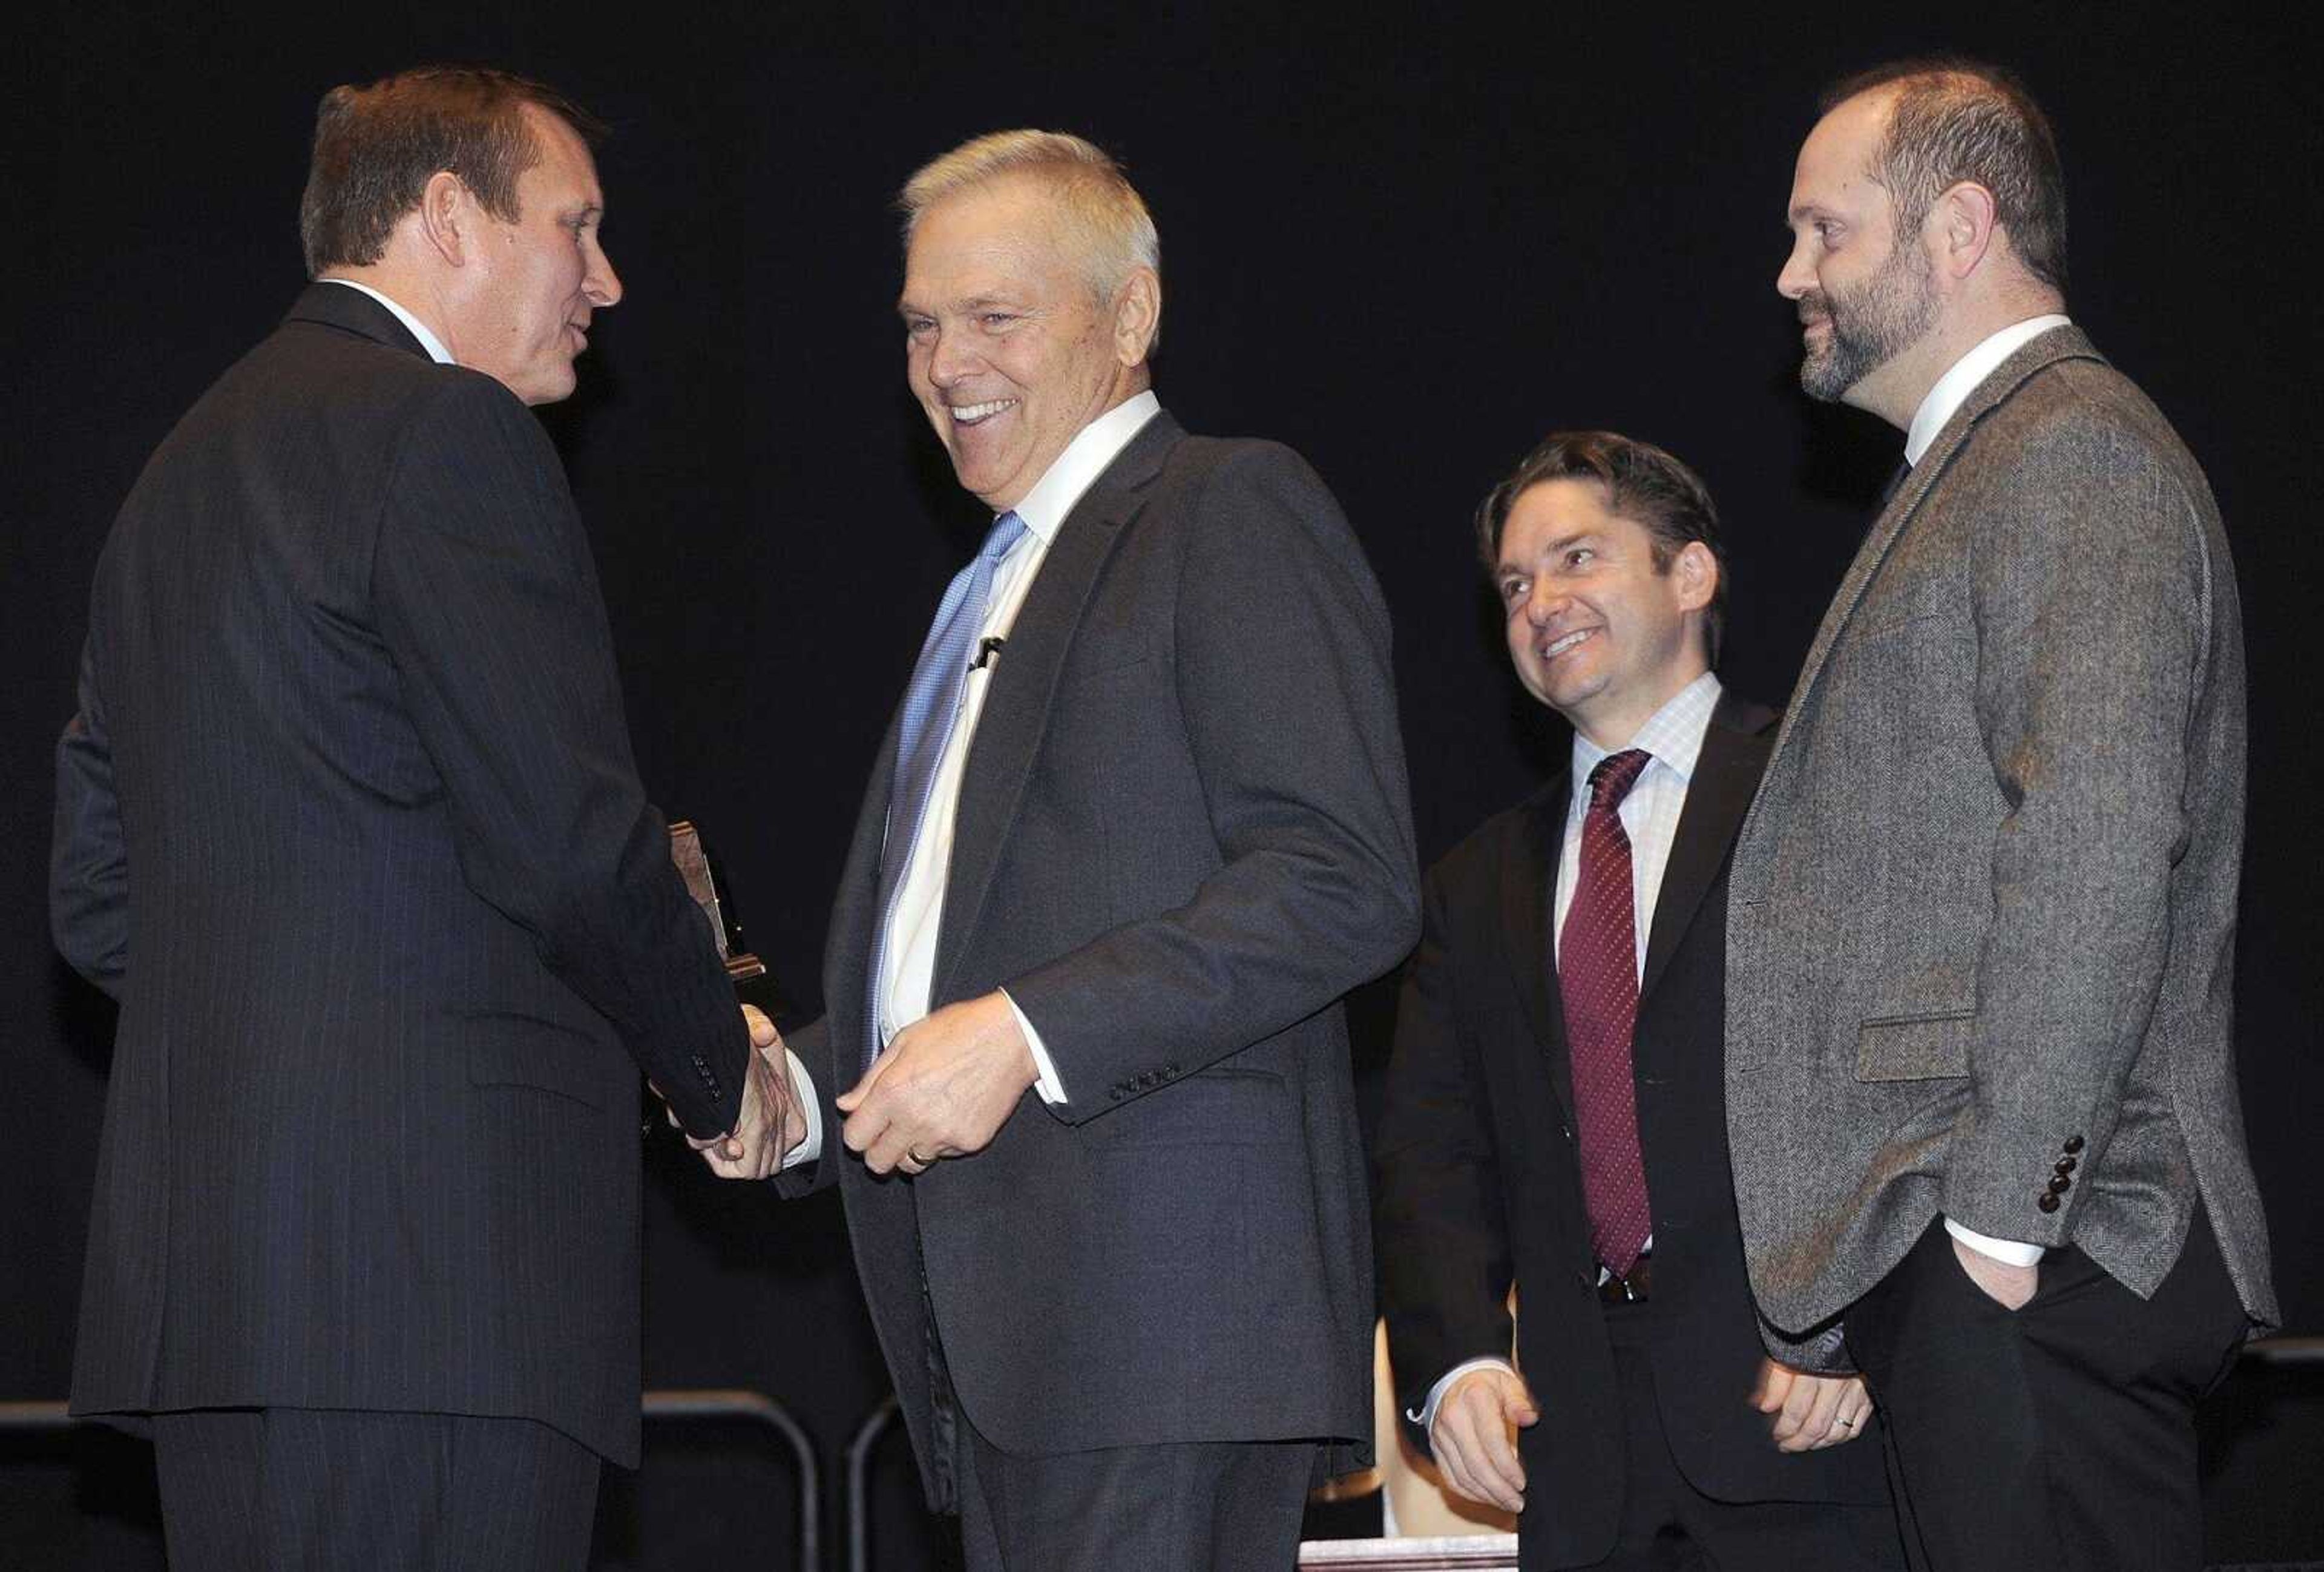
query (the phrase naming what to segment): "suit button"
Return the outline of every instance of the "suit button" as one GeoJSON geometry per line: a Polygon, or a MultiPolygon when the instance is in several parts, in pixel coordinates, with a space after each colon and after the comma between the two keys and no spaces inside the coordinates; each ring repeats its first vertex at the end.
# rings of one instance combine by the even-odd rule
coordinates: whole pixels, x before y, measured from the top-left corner
{"type": "Polygon", "coordinates": [[[1124,1096],[1124,1088],[1118,1085],[1109,1088],[1109,1096],[1111,1100],[1120,1101],[1124,1096]]]}
{"type": "Polygon", "coordinates": [[[2069,1175],[2074,1171],[2078,1165],[2078,1160],[2072,1157],[2066,1157],[2061,1159],[2054,1166],[2054,1172],[2060,1176],[2069,1175]]]}
{"type": "Polygon", "coordinates": [[[2048,1185],[2048,1191],[2053,1195],[2061,1194],[2071,1188],[2072,1179],[2062,1173],[2052,1178],[2048,1185]]]}
{"type": "Polygon", "coordinates": [[[2084,1138],[2078,1133],[2068,1138],[2063,1143],[2063,1150],[2068,1155],[2078,1154],[2085,1146],[2084,1138]]]}
{"type": "Polygon", "coordinates": [[[2059,1209],[2061,1204],[2057,1195],[2045,1193],[2039,1197],[2036,1203],[2038,1209],[2046,1214],[2054,1213],[2059,1209]]]}

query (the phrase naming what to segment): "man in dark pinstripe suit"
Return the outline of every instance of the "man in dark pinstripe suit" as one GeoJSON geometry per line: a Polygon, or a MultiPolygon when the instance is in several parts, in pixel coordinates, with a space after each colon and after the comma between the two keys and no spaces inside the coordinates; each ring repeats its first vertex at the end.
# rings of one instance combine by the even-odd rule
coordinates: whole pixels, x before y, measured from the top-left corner
{"type": "Polygon", "coordinates": [[[577,1567],[586,1558],[601,1458],[633,1465],[639,1441],[637,1068],[645,1068],[696,1142],[763,1169],[786,1131],[788,1095],[752,1044],[632,765],[595,570],[556,454],[525,406],[567,395],[591,314],[621,296],[595,233],[602,203],[579,111],[545,88],[491,71],[428,70],[324,98],[301,223],[311,283],[281,326],[206,393],[154,456],[124,505],[97,567],[77,715],[60,744],[51,912],[60,950],[122,1003],[88,1247],[73,1390],[76,1412],[151,1414],[174,1567],[577,1567]]]}

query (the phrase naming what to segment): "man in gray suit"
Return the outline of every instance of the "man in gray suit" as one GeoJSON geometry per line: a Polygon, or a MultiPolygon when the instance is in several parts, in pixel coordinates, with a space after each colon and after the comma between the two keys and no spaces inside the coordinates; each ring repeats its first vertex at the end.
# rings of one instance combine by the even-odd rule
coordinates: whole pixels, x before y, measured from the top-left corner
{"type": "Polygon", "coordinates": [[[2043,114],[2011,79],[1980,65],[1949,61],[1884,67],[1836,88],[1800,154],[1788,216],[1796,241],[1777,283],[1803,321],[1805,390],[1873,411],[1908,433],[1904,473],[1847,575],[1811,651],[1733,862],[1729,950],[1729,1117],[1754,1290],[1773,1327],[1799,1336],[1836,1321],[1887,1417],[1886,1443],[1914,1564],[1941,1568],[2198,1565],[2200,1536],[2192,1410],[2252,1326],[2273,1320],[2264,1220],[2246,1153],[2232,1058],[2230,984],[2244,784],[2244,679],[2234,568],[2205,477],[2163,417],[2063,317],[2065,214],[2054,145],[2043,114]]]}
{"type": "Polygon", "coordinates": [[[985,548],[947,593],[873,771],[828,932],[825,1020],[799,1045],[844,1135],[784,1185],[839,1182],[866,1295],[933,1503],[959,1512],[971,1568],[1289,1567],[1318,1447],[1369,1435],[1373,1309],[1366,1195],[1340,995],[1396,964],[1417,931],[1416,873],[1382,596],[1338,507],[1309,467],[1277,444],[1188,437],[1156,402],[1148,363],[1162,310],[1157,240],[1144,205],[1110,158],[1078,137],[1015,131],[977,140],[933,162],[908,183],[903,315],[909,384],[965,486],[997,516],[985,548]]]}

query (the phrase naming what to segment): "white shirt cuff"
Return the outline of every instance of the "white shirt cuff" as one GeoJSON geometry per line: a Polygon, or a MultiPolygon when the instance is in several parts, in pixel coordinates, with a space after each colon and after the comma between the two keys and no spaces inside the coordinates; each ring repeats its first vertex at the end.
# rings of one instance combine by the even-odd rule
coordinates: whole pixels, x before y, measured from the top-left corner
{"type": "Polygon", "coordinates": [[[1063,1105],[1068,1100],[1056,1069],[1045,1047],[1038,1032],[1004,988],[999,990],[1009,1003],[1028,1045],[1037,1067],[1036,1090],[1046,1104],[1052,1105],[1063,1105]]]}
{"type": "Polygon", "coordinates": [[[779,1168],[785,1170],[815,1161],[819,1158],[823,1141],[823,1124],[816,1086],[801,1061],[786,1046],[785,1052],[794,1093],[803,1106],[807,1123],[807,1134],[798,1145],[782,1158],[779,1168]]]}
{"type": "Polygon", "coordinates": [[[2021,1268],[2037,1265],[2045,1254],[2045,1248],[2039,1244],[2000,1239],[1977,1233],[1946,1218],[1943,1225],[1951,1236],[1971,1248],[2005,1264],[2021,1268]]]}
{"type": "Polygon", "coordinates": [[[1480,1368],[1492,1368],[1514,1374],[1514,1366],[1506,1359],[1488,1356],[1470,1360],[1455,1366],[1438,1380],[1430,1390],[1423,1408],[1416,1413],[1407,1410],[1407,1417],[1421,1427],[1424,1433],[1431,1432],[1441,1401],[1454,1383],[1464,1375],[1480,1368]]]}

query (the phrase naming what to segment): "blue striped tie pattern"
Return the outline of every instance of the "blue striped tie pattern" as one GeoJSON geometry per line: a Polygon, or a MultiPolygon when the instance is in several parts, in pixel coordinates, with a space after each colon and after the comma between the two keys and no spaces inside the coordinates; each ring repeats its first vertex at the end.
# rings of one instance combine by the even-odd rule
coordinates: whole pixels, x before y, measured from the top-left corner
{"type": "Polygon", "coordinates": [[[868,1068],[881,1048],[878,1004],[895,903],[917,850],[938,766],[956,725],[971,656],[986,614],[991,584],[998,564],[1027,530],[1013,510],[997,518],[978,556],[954,578],[942,599],[908,687],[899,729],[896,765],[878,889],[878,920],[867,982],[864,1066],[868,1068]]]}

